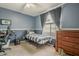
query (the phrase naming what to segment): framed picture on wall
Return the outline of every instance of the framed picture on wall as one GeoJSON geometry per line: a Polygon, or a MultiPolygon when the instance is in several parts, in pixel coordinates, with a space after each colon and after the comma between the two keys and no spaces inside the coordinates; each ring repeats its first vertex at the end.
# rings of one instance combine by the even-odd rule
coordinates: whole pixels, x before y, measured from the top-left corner
{"type": "Polygon", "coordinates": [[[11,24],[11,20],[9,19],[0,19],[0,24],[3,25],[7,25],[11,24]]]}

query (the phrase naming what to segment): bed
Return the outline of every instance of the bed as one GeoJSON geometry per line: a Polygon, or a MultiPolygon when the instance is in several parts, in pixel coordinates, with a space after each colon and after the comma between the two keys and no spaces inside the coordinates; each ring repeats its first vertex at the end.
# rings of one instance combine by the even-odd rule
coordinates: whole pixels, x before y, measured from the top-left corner
{"type": "Polygon", "coordinates": [[[52,36],[50,36],[44,35],[32,33],[30,35],[30,33],[26,35],[26,38],[39,44],[44,44],[48,42],[51,43],[53,39],[54,42],[54,40],[52,36]]]}

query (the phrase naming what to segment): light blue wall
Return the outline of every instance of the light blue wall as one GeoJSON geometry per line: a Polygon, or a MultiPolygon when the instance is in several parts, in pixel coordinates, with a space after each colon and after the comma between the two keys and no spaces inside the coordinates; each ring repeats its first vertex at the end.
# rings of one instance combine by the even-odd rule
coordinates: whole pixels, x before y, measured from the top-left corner
{"type": "Polygon", "coordinates": [[[36,19],[35,24],[35,33],[40,34],[42,33],[42,29],[40,16],[36,16],[35,19],[36,19]]]}
{"type": "Polygon", "coordinates": [[[22,14],[14,11],[2,8],[0,8],[0,19],[11,19],[12,21],[11,29],[15,29],[16,31],[16,29],[21,30],[19,29],[24,30],[22,29],[30,30],[34,30],[35,28],[35,18],[31,16],[22,14]]]}
{"type": "Polygon", "coordinates": [[[61,20],[61,24],[63,28],[79,28],[79,4],[75,3],[71,3],[73,4],[65,4],[62,9],[62,13],[61,16],[62,14],[61,20]]]}
{"type": "Polygon", "coordinates": [[[41,21],[40,16],[36,16],[35,19],[36,17],[36,23],[35,24],[36,30],[42,30],[41,21]]]}
{"type": "MultiPolygon", "coordinates": [[[[4,8],[0,8],[0,19],[11,19],[12,23],[11,28],[11,30],[15,30],[16,38],[20,38],[23,34],[25,29],[26,30],[35,30],[35,17],[34,17],[27,15],[21,14],[21,13],[10,10],[4,8]]],[[[8,27],[5,25],[0,25],[0,30],[1,28],[4,29],[8,27]]],[[[15,39],[14,38],[13,35],[11,40],[15,39]]]]}

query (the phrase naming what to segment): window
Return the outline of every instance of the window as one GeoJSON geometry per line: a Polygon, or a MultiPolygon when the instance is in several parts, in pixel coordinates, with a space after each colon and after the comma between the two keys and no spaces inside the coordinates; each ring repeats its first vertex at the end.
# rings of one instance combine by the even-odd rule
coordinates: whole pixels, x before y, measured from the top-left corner
{"type": "Polygon", "coordinates": [[[51,36],[55,36],[55,34],[58,29],[58,28],[54,22],[52,17],[51,17],[50,13],[49,13],[45,22],[44,28],[43,29],[43,33],[51,36]]]}

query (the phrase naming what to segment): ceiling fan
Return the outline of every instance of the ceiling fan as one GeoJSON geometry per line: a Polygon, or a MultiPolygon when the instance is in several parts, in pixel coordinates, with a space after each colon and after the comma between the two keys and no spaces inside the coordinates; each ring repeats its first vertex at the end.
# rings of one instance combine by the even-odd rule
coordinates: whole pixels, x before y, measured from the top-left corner
{"type": "Polygon", "coordinates": [[[26,3],[24,7],[24,9],[27,8],[34,8],[38,6],[36,3],[26,3]]]}

